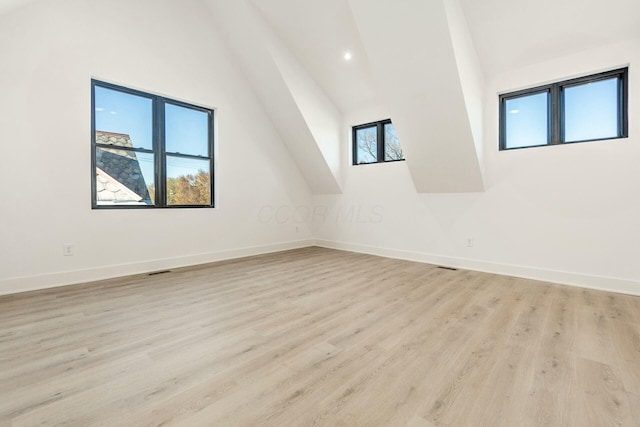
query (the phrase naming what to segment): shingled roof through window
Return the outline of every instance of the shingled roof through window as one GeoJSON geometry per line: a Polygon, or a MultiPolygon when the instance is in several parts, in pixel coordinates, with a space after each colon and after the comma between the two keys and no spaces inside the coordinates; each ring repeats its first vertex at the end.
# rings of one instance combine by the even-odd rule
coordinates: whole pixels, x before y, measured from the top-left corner
{"type": "MultiPolygon", "coordinates": [[[[117,203],[152,204],[151,199],[136,153],[132,151],[98,146],[96,150],[96,186],[98,203],[117,203]]],[[[96,131],[96,143],[119,147],[134,148],[129,135],[100,131],[96,131]]]]}

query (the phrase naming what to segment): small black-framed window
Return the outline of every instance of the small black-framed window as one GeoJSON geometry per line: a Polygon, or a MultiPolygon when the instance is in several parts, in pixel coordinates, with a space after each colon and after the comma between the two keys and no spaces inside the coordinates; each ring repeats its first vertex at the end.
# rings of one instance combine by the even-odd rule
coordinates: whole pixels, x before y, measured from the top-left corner
{"type": "Polygon", "coordinates": [[[401,161],[405,160],[403,151],[399,143],[395,128],[390,119],[354,126],[352,129],[353,153],[353,165],[357,165],[401,161]]]}
{"type": "Polygon", "coordinates": [[[499,140],[499,149],[504,150],[624,138],[628,137],[628,68],[614,70],[504,94],[499,96],[500,115],[499,140]]]}
{"type": "Polygon", "coordinates": [[[214,113],[212,109],[92,79],[91,83],[92,133],[92,209],[133,208],[214,208],[214,113]]]}

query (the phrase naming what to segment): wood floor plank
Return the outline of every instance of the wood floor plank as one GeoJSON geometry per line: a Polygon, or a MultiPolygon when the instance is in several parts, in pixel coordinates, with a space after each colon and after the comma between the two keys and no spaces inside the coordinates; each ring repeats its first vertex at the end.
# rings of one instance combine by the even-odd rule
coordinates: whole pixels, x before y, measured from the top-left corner
{"type": "Polygon", "coordinates": [[[157,277],[144,275],[0,297],[0,427],[48,425],[87,426],[389,426],[412,427],[459,426],[640,426],[640,298],[470,271],[440,269],[436,266],[319,248],[308,248],[173,270],[157,277]]]}
{"type": "Polygon", "coordinates": [[[615,367],[587,359],[579,358],[577,362],[577,369],[579,373],[579,388],[574,397],[581,402],[582,411],[577,418],[583,425],[606,426],[616,426],[637,425],[640,420],[634,418],[629,404],[631,396],[625,392],[621,379],[621,375],[615,367]]]}

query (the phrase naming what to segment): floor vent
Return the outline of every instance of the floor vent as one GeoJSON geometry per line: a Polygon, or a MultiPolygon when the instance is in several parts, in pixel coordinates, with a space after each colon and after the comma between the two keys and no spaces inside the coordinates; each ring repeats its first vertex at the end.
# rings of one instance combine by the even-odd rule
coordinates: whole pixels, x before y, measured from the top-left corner
{"type": "Polygon", "coordinates": [[[163,274],[169,273],[172,271],[168,270],[162,270],[164,271],[160,271],[148,273],[148,276],[153,276],[163,274]]]}
{"type": "Polygon", "coordinates": [[[441,266],[439,266],[436,268],[442,269],[454,271],[455,271],[459,270],[457,268],[441,266]]]}

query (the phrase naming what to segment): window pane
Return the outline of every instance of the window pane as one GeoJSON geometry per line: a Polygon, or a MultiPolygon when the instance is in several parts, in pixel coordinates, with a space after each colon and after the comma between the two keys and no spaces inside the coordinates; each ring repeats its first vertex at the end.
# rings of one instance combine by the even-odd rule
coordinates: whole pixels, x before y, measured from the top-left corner
{"type": "Polygon", "coordinates": [[[208,114],[201,111],[170,104],[165,104],[166,151],[172,153],[179,153],[209,157],[209,137],[208,114]]]}
{"type": "Polygon", "coordinates": [[[405,158],[404,157],[400,144],[399,144],[395,129],[393,124],[384,124],[385,152],[385,161],[401,160],[405,158]]]}
{"type": "Polygon", "coordinates": [[[154,158],[153,154],[124,150],[96,147],[96,204],[101,205],[154,205],[154,158]]]}
{"type": "Polygon", "coordinates": [[[356,130],[357,155],[356,162],[358,164],[377,162],[377,128],[373,127],[356,130]]]}
{"type": "Polygon", "coordinates": [[[619,135],[618,124],[618,77],[605,80],[564,88],[565,122],[565,141],[570,142],[595,139],[614,138],[619,135]]]}
{"type": "Polygon", "coordinates": [[[527,147],[548,144],[548,92],[539,93],[506,100],[505,118],[506,122],[506,135],[505,148],[512,148],[527,147]]]}
{"type": "Polygon", "coordinates": [[[151,99],[105,88],[95,85],[95,123],[96,133],[102,135],[102,139],[97,140],[98,143],[112,143],[111,139],[103,137],[110,134],[114,139],[125,137],[129,140],[128,146],[139,148],[152,149],[152,126],[153,120],[151,99]]]}
{"type": "Polygon", "coordinates": [[[167,156],[167,205],[210,205],[211,201],[210,192],[211,188],[210,181],[210,164],[208,160],[191,159],[187,158],[172,156],[167,156]]]}

